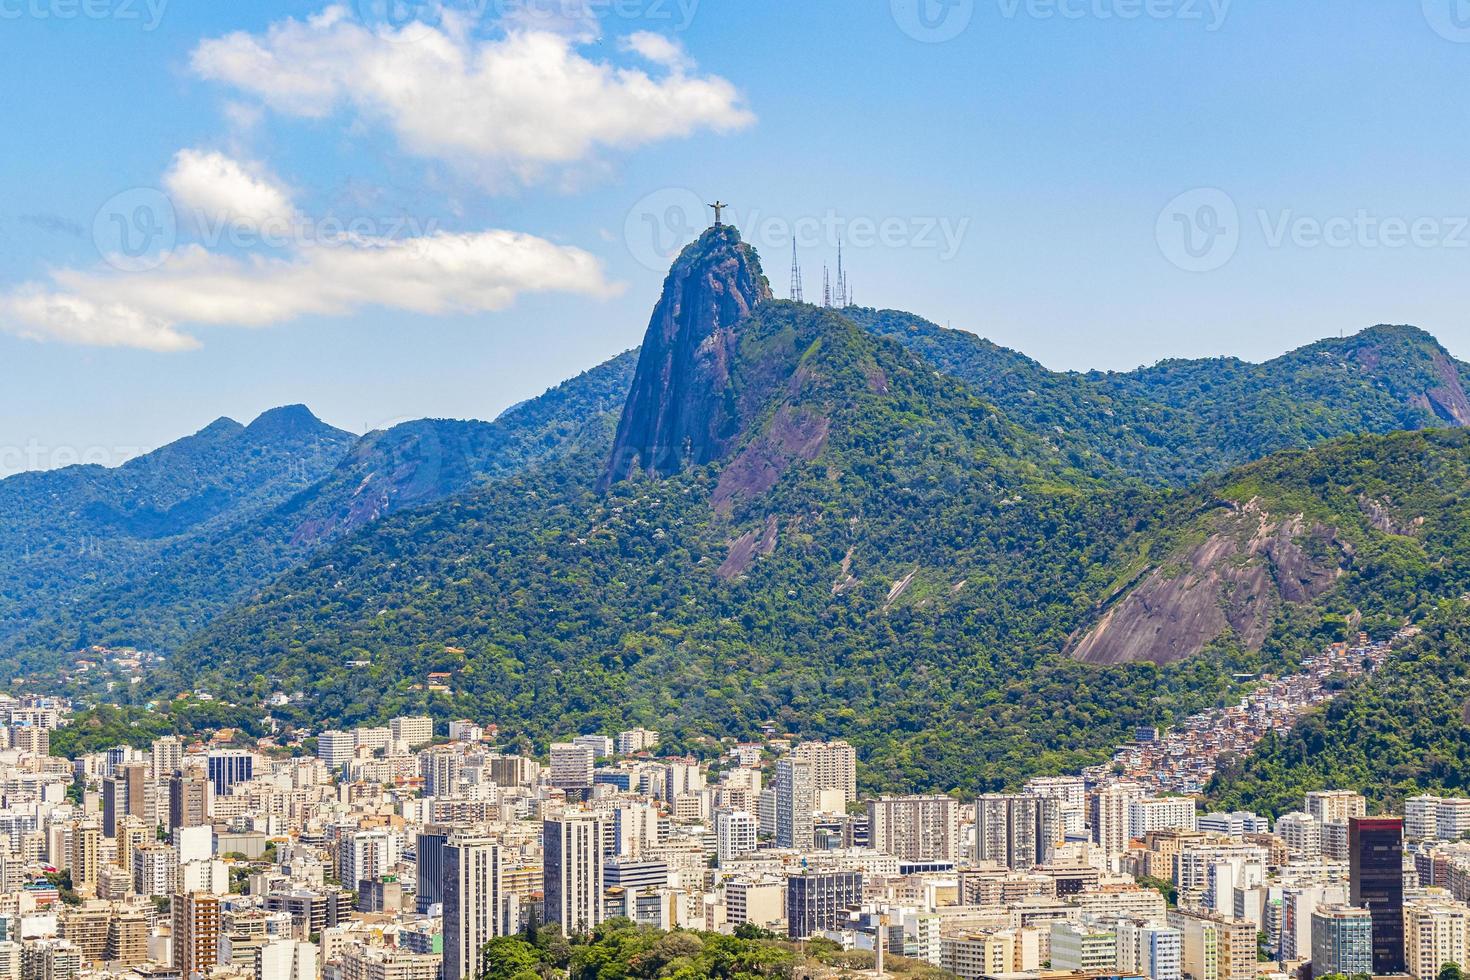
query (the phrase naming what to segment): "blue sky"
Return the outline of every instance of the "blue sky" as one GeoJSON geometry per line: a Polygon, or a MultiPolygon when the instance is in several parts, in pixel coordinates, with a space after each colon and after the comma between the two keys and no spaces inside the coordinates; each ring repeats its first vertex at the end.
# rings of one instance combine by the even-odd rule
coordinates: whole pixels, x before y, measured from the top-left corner
{"type": "Polygon", "coordinates": [[[484,417],[639,342],[670,251],[708,219],[695,206],[719,196],[759,247],[778,295],[787,292],[790,234],[798,232],[809,300],[842,237],[857,301],[913,311],[1025,351],[1053,368],[1128,368],[1164,357],[1232,354],[1254,359],[1379,322],[1415,322],[1470,356],[1463,292],[1470,259],[1469,6],[1461,0],[799,0],[447,0],[447,10],[409,0],[414,23],[385,17],[384,1],[211,3],[200,0],[0,0],[0,113],[9,151],[0,155],[0,355],[11,368],[0,392],[0,472],[85,458],[112,461],[229,415],[244,420],[273,405],[303,401],[329,422],[357,431],[421,416],[484,417]]]}

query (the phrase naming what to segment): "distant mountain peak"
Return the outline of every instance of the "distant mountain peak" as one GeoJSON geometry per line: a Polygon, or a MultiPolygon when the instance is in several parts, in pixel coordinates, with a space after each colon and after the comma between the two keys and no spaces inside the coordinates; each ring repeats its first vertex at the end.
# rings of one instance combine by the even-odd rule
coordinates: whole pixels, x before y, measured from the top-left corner
{"type": "Polygon", "coordinates": [[[600,486],[604,488],[639,468],[667,476],[685,467],[724,458],[740,434],[729,390],[730,368],[738,343],[738,326],[756,306],[772,297],[755,248],[742,241],[737,230],[729,225],[710,228],[680,253],[667,276],[642,346],[638,366],[600,486]]]}
{"type": "Polygon", "coordinates": [[[243,431],[245,427],[239,422],[227,416],[221,416],[202,428],[195,434],[196,436],[229,434],[243,431]]]}
{"type": "Polygon", "coordinates": [[[338,431],[321,420],[303,404],[292,404],[269,409],[258,416],[244,429],[250,436],[261,438],[297,438],[338,431]]]}

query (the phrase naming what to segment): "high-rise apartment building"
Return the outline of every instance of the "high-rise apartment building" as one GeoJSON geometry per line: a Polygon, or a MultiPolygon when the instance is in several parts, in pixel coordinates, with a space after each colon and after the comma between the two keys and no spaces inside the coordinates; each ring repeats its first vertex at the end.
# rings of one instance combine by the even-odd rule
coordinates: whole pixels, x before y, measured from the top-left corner
{"type": "Polygon", "coordinates": [[[1459,903],[1431,901],[1416,901],[1405,904],[1405,956],[1407,972],[1418,980],[1434,980],[1445,966],[1451,963],[1458,965],[1466,963],[1470,950],[1468,927],[1470,923],[1470,909],[1459,903]]]}
{"type": "Polygon", "coordinates": [[[1257,928],[1254,922],[1204,913],[1176,909],[1168,911],[1168,924],[1181,933],[1182,972],[1196,980],[1255,980],[1257,973],[1257,928]]]}
{"type": "Polygon", "coordinates": [[[788,877],[786,883],[786,908],[788,936],[794,939],[804,939],[825,930],[835,929],[847,916],[847,909],[861,902],[863,875],[855,871],[808,871],[788,877]]]}
{"type": "Polygon", "coordinates": [[[1312,860],[1320,857],[1322,853],[1322,823],[1307,813],[1298,811],[1285,814],[1277,819],[1275,826],[1275,832],[1285,843],[1289,856],[1295,860],[1312,860]]]}
{"type": "Polygon", "coordinates": [[[1317,908],[1330,905],[1346,905],[1348,895],[1346,885],[1317,883],[1298,885],[1284,888],[1282,895],[1282,910],[1280,934],[1280,958],[1286,961],[1301,961],[1311,959],[1312,927],[1312,914],[1317,908]]]}
{"type": "Polygon", "coordinates": [[[1115,926],[1117,937],[1117,953],[1116,968],[1120,971],[1135,973],[1156,980],[1181,980],[1183,939],[1180,930],[1146,919],[1118,919],[1115,926]]]}
{"type": "Polygon", "coordinates": [[[173,965],[186,979],[194,974],[206,975],[218,962],[220,927],[220,900],[217,896],[201,892],[181,892],[172,896],[172,927],[173,965]]]}
{"type": "Polygon", "coordinates": [[[869,845],[879,851],[912,861],[954,861],[958,854],[958,803],[947,795],[886,797],[867,801],[869,845]]]}
{"type": "Polygon", "coordinates": [[[498,840],[486,837],[451,834],[443,845],[443,875],[442,879],[444,951],[444,980],[473,980],[484,972],[483,949],[490,940],[514,932],[519,908],[505,891],[506,852],[498,840]]]}
{"type": "Polygon", "coordinates": [[[738,857],[755,851],[757,846],[758,822],[757,818],[748,812],[730,809],[722,809],[715,812],[715,825],[717,858],[722,865],[738,857]]]}
{"type": "Polygon", "coordinates": [[[571,810],[560,817],[544,820],[543,829],[545,918],[548,923],[557,923],[567,934],[588,932],[603,920],[604,859],[603,844],[605,821],[600,814],[571,810]]]}
{"type": "Polygon", "coordinates": [[[287,938],[277,938],[265,943],[260,949],[256,958],[255,980],[315,980],[318,976],[318,949],[313,943],[287,938]]]}
{"type": "Polygon", "coordinates": [[[1193,797],[1148,797],[1131,800],[1128,805],[1129,840],[1143,840],[1149,832],[1163,830],[1182,830],[1189,831],[1197,829],[1197,806],[1193,797]]]}
{"type": "Polygon", "coordinates": [[[1404,929],[1402,819],[1397,817],[1355,817],[1349,819],[1350,900],[1354,906],[1369,909],[1373,923],[1373,963],[1370,972],[1376,975],[1400,973],[1404,970],[1404,929]]]}
{"type": "Polygon", "coordinates": [[[1373,973],[1373,918],[1367,909],[1350,906],[1326,905],[1316,909],[1311,915],[1311,958],[1313,974],[1323,976],[1340,973],[1349,976],[1373,973]]]}
{"type": "Polygon", "coordinates": [[[183,760],[183,741],[177,736],[162,736],[152,743],[149,752],[151,775],[154,780],[165,780],[181,768],[183,760]]]}
{"type": "Polygon", "coordinates": [[[337,730],[326,730],[317,735],[317,756],[332,772],[337,772],[355,757],[357,741],[355,736],[352,732],[337,730]]]}
{"type": "Polygon", "coordinates": [[[614,746],[617,755],[630,755],[654,748],[659,742],[659,732],[640,728],[635,728],[618,733],[615,739],[614,746]]]}
{"type": "Polygon", "coordinates": [[[550,747],[550,781],[552,786],[567,789],[578,789],[592,786],[596,755],[593,749],[587,746],[573,743],[553,743],[550,747]]]}
{"type": "Polygon", "coordinates": [[[102,866],[101,851],[102,832],[98,823],[88,820],[72,822],[69,829],[68,867],[74,890],[84,896],[95,896],[102,866]]]}
{"type": "Polygon", "coordinates": [[[1100,788],[1092,798],[1090,820],[1093,841],[1109,856],[1123,853],[1128,847],[1130,840],[1129,806],[1134,801],[1144,797],[1147,793],[1140,784],[1128,782],[1121,782],[1100,788]]]}
{"type": "Polygon", "coordinates": [[[135,816],[141,819],[147,815],[147,804],[149,763],[133,762],[116,766],[113,775],[104,778],[102,782],[102,825],[104,837],[115,838],[120,821],[127,816],[135,816]]]}
{"type": "Polygon", "coordinates": [[[1064,839],[1064,829],[1061,818],[1061,801],[1055,798],[1012,794],[985,794],[977,799],[975,813],[975,855],[977,860],[994,862],[1021,871],[1050,861],[1056,845],[1064,839]]]}
{"type": "Polygon", "coordinates": [[[829,742],[802,742],[793,750],[792,756],[799,761],[807,762],[812,766],[814,785],[817,792],[832,790],[841,791],[845,803],[856,801],[856,755],[854,747],[843,739],[829,742]]]}
{"type": "Polygon", "coordinates": [[[210,822],[209,800],[210,786],[205,770],[198,768],[190,768],[174,772],[169,779],[169,806],[168,825],[171,831],[179,828],[201,826],[210,822]]]}
{"type": "Polygon", "coordinates": [[[404,716],[390,719],[389,730],[394,740],[404,742],[409,749],[415,749],[432,742],[434,735],[432,718],[427,716],[404,716]]]}
{"type": "Polygon", "coordinates": [[[816,781],[814,766],[809,762],[788,757],[777,761],[774,783],[775,821],[775,842],[778,847],[811,850],[814,846],[815,829],[816,781]]]}
{"type": "Polygon", "coordinates": [[[235,784],[249,781],[254,776],[256,759],[254,754],[246,750],[230,749],[220,749],[209,752],[207,759],[207,773],[215,796],[225,796],[235,784]]]}
{"type": "Polygon", "coordinates": [[[1364,817],[1366,813],[1366,800],[1361,794],[1347,790],[1324,790],[1305,793],[1304,810],[1323,824],[1332,821],[1345,822],[1355,817],[1364,817]]]}
{"type": "Polygon", "coordinates": [[[1078,922],[1059,920],[1050,923],[1051,969],[1094,973],[1111,972],[1116,966],[1118,942],[1116,933],[1111,927],[1091,926],[1078,922]]]}

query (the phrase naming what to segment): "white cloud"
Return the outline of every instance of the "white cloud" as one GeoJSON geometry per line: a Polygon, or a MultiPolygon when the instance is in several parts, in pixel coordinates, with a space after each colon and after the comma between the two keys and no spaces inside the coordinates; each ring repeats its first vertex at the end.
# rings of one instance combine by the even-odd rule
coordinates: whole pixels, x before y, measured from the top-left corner
{"type": "Polygon", "coordinates": [[[289,19],[275,23],[261,35],[239,32],[201,42],[192,53],[192,68],[199,76],[227,83],[287,115],[321,119],[345,107],[363,119],[388,126],[405,149],[418,156],[446,161],[494,181],[509,174],[526,182],[540,177],[547,169],[581,163],[604,149],[631,148],[704,130],[727,132],[747,126],[755,120],[733,84],[718,76],[700,74],[678,45],[643,31],[623,44],[656,70],[593,61],[578,51],[582,38],[559,31],[510,25],[501,38],[474,38],[465,19],[447,15],[440,26],[412,25],[412,40],[368,29],[340,5],[302,21],[289,19]]]}
{"type": "Polygon", "coordinates": [[[691,61],[682,46],[673,40],[653,32],[637,32],[623,41],[625,47],[652,63],[662,65],[673,70],[684,70],[691,66],[691,61]]]}
{"type": "Polygon", "coordinates": [[[24,338],[35,340],[56,340],[81,346],[130,347],[159,351],[177,351],[199,347],[197,340],[176,330],[168,323],[150,318],[145,313],[117,303],[97,302],[79,295],[50,292],[37,284],[28,284],[7,295],[0,295],[0,327],[24,338]]]}
{"type": "Polygon", "coordinates": [[[177,153],[169,170],[164,177],[164,186],[179,214],[191,218],[196,227],[206,229],[224,224],[253,229],[290,224],[296,219],[296,210],[286,189],[257,166],[249,166],[217,152],[185,149],[177,153]]]}
{"type": "Polygon", "coordinates": [[[27,338],[90,345],[174,351],[198,347],[198,339],[179,329],[185,325],[260,327],[308,315],[346,315],[373,306],[431,315],[479,313],[504,309],[524,292],[562,291],[602,297],[616,291],[605,279],[600,261],[585,251],[521,233],[495,230],[462,234],[440,232],[408,240],[355,240],[333,244],[306,244],[291,258],[221,256],[194,245],[179,249],[164,265],[143,274],[55,271],[50,285],[28,284],[0,297],[0,328],[27,338]]]}

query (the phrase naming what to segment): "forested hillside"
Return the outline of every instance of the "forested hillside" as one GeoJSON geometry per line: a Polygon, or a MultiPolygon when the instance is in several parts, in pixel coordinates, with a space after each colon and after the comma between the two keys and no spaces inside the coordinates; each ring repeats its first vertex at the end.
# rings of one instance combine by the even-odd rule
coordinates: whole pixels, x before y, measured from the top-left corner
{"type": "MultiPolygon", "coordinates": [[[[727,417],[740,427],[716,460],[663,476],[636,473],[599,494],[594,486],[604,455],[586,452],[556,459],[491,487],[389,519],[325,552],[192,641],[180,682],[260,697],[280,688],[313,693],[296,717],[350,723],[423,707],[445,717],[476,713],[538,743],[571,732],[647,723],[694,750],[705,737],[747,736],[765,721],[808,735],[848,736],[862,747],[865,783],[882,788],[998,789],[1033,773],[1098,761],[1138,723],[1160,723],[1216,702],[1237,672],[1290,667],[1304,653],[1359,626],[1388,630],[1468,581],[1453,489],[1464,481],[1466,437],[1461,431],[1369,437],[1276,456],[1182,493],[1117,488],[1073,466],[970,389],[831,310],[767,301],[741,322],[729,347],[727,417]],[[1300,540],[1273,537],[1272,598],[1255,609],[1249,636],[1230,623],[1177,663],[1090,667],[1065,656],[1070,643],[1148,574],[1171,575],[1179,556],[1219,531],[1220,515],[1260,515],[1307,532],[1300,540]],[[450,693],[425,692],[429,671],[451,674],[450,693]],[[1317,576],[1317,588],[1291,587],[1281,569],[1317,576]]],[[[612,444],[609,424],[585,444],[612,444]]]]}
{"type": "Polygon", "coordinates": [[[1301,808],[1305,791],[1351,786],[1367,795],[1375,812],[1401,812],[1404,799],[1417,793],[1442,791],[1461,796],[1470,794],[1470,613],[1459,599],[1449,601],[1428,623],[1423,634],[1402,646],[1377,673],[1346,691],[1324,709],[1306,717],[1284,736],[1269,735],[1249,757],[1229,759],[1219,770],[1208,792],[1221,806],[1277,815],[1301,808]]]}
{"type": "Polygon", "coordinates": [[[943,371],[970,384],[1017,423],[1045,439],[1074,466],[1101,474],[1117,472],[1158,484],[1184,485],[1283,449],[1306,447],[1343,436],[1470,424],[1470,406],[1460,376],[1466,369],[1429,334],[1414,327],[1376,326],[1348,337],[1320,341],[1258,365],[1232,358],[1165,361],[1129,372],[1055,373],[1022,354],[998,346],[970,332],[943,328],[913,315],[892,310],[851,309],[843,313],[867,329],[899,341],[943,371]]]}
{"type": "Polygon", "coordinates": [[[848,737],[859,746],[868,789],[987,790],[1100,761],[1139,724],[1163,724],[1229,696],[1242,675],[1292,668],[1304,654],[1361,628],[1382,636],[1470,587],[1460,490],[1470,478],[1464,430],[1361,436],[1285,451],[1181,489],[1159,488],[1187,473],[1152,468],[1181,447],[1220,448],[1199,466],[1225,465],[1242,414],[1270,440],[1314,442],[1341,429],[1427,422],[1433,409],[1456,417],[1454,367],[1425,334],[1389,327],[1301,350],[1264,366],[1221,367],[1220,409],[1210,409],[1205,367],[1154,369],[1149,382],[1053,374],[1009,351],[913,319],[772,301],[755,253],[729,228],[710,231],[675,263],[642,348],[513,411],[496,424],[414,423],[366,438],[334,472],[255,522],[178,553],[28,642],[37,657],[89,641],[178,643],[171,670],[126,697],[144,700],[199,686],[248,707],[279,691],[309,695],[272,711],[284,723],[353,725],[408,711],[491,719],[514,738],[540,743],[572,733],[644,724],[667,733],[667,745],[701,753],[770,724],[806,736],[848,737]],[[1250,416],[1299,383],[1304,408],[1250,416]],[[1144,423],[1180,439],[1161,451],[1144,423]],[[448,673],[447,691],[429,691],[430,672],[448,673]],[[259,568],[285,572],[263,585],[259,568]]]}
{"type": "MultiPolygon", "coordinates": [[[[55,662],[58,655],[97,643],[172,651],[219,612],[322,547],[391,513],[436,502],[463,490],[518,471],[557,454],[583,451],[579,435],[587,424],[621,408],[636,360],[630,351],[503,413],[495,422],[418,420],[367,434],[348,448],[352,438],[341,432],[330,466],[297,464],[298,483],[265,499],[272,505],[237,514],[235,520],[206,522],[188,533],[151,541],[147,554],[90,576],[66,602],[40,596],[0,639],[0,654],[15,657],[18,668],[55,662]]],[[[168,458],[148,461],[149,471],[171,470],[174,449],[168,448],[168,458]]]]}
{"type": "Polygon", "coordinates": [[[42,617],[85,604],[90,590],[151,569],[160,556],[179,542],[202,539],[248,522],[329,473],[349,449],[355,437],[324,424],[302,406],[290,406],[265,413],[247,426],[222,417],[197,433],[115,467],[85,465],[16,475],[0,481],[0,637],[11,637],[42,617]]]}

